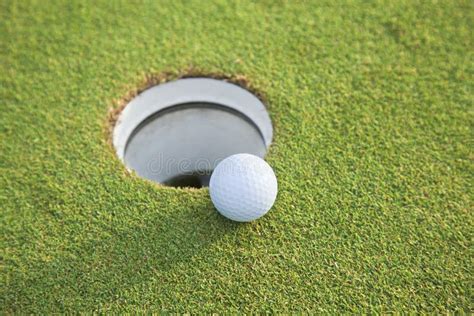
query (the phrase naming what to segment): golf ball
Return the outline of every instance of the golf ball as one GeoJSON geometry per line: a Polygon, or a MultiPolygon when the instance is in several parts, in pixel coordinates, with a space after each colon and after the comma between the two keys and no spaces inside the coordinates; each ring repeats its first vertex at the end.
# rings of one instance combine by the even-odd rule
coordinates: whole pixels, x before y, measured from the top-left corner
{"type": "Polygon", "coordinates": [[[268,212],[274,203],[277,195],[277,179],[271,167],[262,159],[256,156],[249,154],[237,154],[228,157],[218,164],[211,176],[209,187],[211,199],[217,210],[224,216],[234,221],[245,222],[251,221],[259,218],[268,212]]]}

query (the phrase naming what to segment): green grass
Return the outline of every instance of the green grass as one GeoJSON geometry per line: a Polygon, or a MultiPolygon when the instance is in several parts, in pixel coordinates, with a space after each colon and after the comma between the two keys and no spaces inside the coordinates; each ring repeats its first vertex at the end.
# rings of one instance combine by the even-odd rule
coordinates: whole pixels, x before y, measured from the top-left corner
{"type": "Polygon", "coordinates": [[[371,312],[410,311],[427,312],[472,311],[473,168],[473,3],[469,1],[310,1],[304,5],[297,1],[168,1],[84,3],[80,1],[1,1],[0,6],[0,140],[1,270],[0,305],[3,312],[44,313],[71,311],[148,311],[193,312],[253,311],[371,312]],[[274,209],[260,221],[237,225],[216,214],[206,190],[164,188],[126,173],[108,141],[107,122],[110,108],[142,83],[145,77],[166,71],[179,72],[190,67],[234,76],[241,75],[265,95],[276,133],[267,159],[277,174],[280,190],[274,209]]]}

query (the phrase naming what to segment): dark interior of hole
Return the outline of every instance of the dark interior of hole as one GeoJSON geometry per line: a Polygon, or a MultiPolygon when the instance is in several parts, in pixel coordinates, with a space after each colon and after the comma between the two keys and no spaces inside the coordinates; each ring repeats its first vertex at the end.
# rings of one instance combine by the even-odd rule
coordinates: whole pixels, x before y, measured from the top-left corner
{"type": "MultiPolygon", "coordinates": [[[[186,103],[182,104],[178,104],[161,110],[148,117],[139,124],[134,130],[128,140],[126,146],[125,151],[127,151],[131,140],[137,135],[140,130],[159,117],[162,117],[169,113],[190,108],[208,108],[228,112],[243,119],[252,126],[263,139],[260,129],[257,126],[252,120],[240,112],[223,105],[211,103],[186,103]]],[[[192,173],[177,175],[163,182],[164,185],[175,187],[185,187],[200,188],[209,186],[210,177],[212,170],[210,171],[196,171],[192,173]]]]}
{"type": "Polygon", "coordinates": [[[260,135],[263,139],[264,137],[261,131],[255,123],[248,117],[242,113],[225,105],[207,102],[192,102],[188,103],[185,103],[173,105],[156,112],[141,122],[133,131],[128,138],[124,151],[126,152],[131,139],[145,126],[149,123],[154,120],[158,117],[166,115],[168,113],[181,110],[188,108],[211,108],[216,110],[225,111],[229,112],[235,115],[240,117],[249,123],[260,135]]]}
{"type": "Polygon", "coordinates": [[[197,188],[208,187],[212,171],[201,171],[196,173],[180,175],[172,178],[164,182],[163,184],[168,186],[177,187],[186,187],[197,188]]]}

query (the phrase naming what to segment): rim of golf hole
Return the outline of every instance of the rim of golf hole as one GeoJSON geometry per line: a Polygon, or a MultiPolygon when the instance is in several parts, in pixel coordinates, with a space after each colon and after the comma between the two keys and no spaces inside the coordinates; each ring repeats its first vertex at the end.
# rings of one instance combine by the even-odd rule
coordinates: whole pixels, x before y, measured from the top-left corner
{"type": "Polygon", "coordinates": [[[128,103],[120,114],[113,130],[113,144],[117,154],[128,170],[133,170],[141,177],[167,186],[200,188],[209,186],[210,175],[219,162],[231,155],[239,153],[249,153],[263,158],[272,142],[273,129],[269,114],[261,100],[249,91],[231,82],[208,78],[185,78],[153,86],[140,93],[128,103]]]}

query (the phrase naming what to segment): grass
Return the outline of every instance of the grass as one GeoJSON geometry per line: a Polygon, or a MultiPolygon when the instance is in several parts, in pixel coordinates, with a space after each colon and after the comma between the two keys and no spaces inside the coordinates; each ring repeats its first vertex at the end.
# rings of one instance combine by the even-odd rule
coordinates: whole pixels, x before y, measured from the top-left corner
{"type": "Polygon", "coordinates": [[[144,2],[4,1],[0,1],[0,192],[1,270],[0,305],[3,313],[46,313],[74,311],[263,312],[435,312],[472,311],[473,154],[472,150],[473,4],[469,1],[312,1],[304,3],[272,1],[148,1],[144,2]],[[232,76],[241,76],[265,96],[275,129],[275,139],[267,158],[278,176],[280,192],[273,210],[261,220],[247,224],[233,223],[216,214],[206,190],[163,188],[127,173],[116,157],[108,139],[108,113],[149,78],[164,72],[179,73],[191,67],[232,76]]]}

